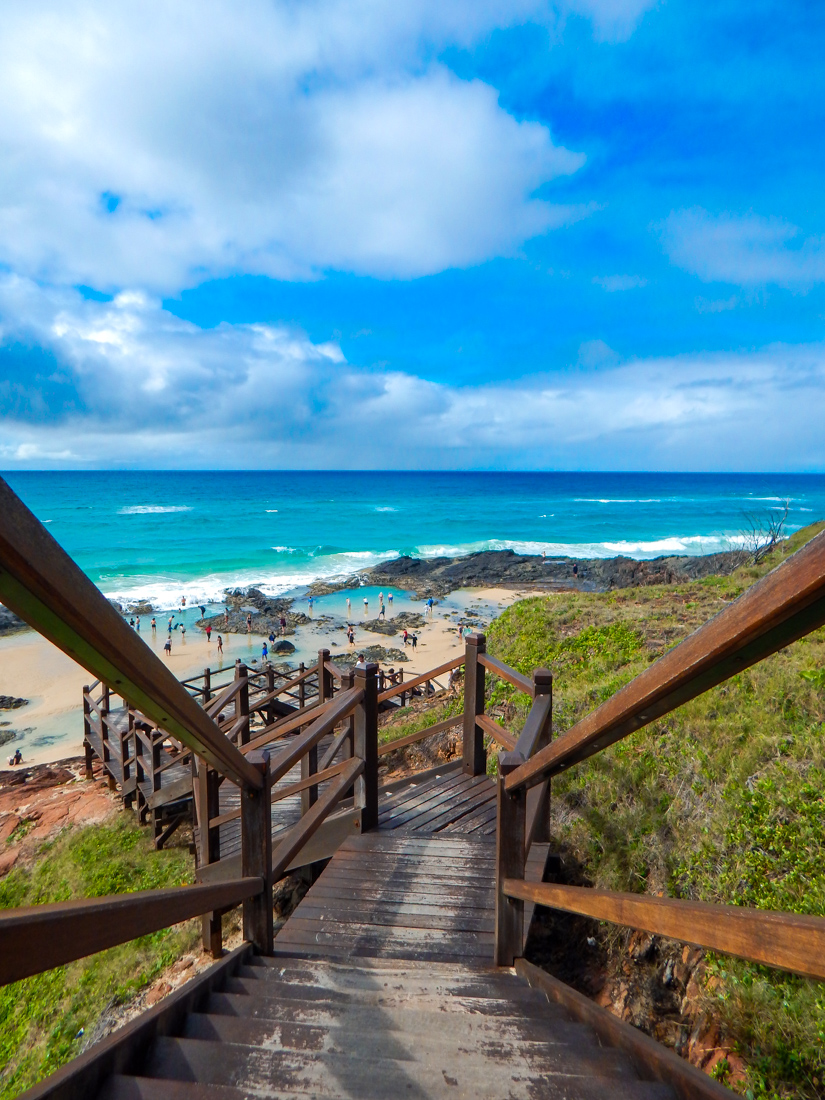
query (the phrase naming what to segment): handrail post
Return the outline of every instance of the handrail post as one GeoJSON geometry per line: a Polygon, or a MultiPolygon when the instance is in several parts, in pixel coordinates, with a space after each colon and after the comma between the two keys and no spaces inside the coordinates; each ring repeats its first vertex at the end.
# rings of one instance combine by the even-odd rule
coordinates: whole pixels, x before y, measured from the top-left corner
{"type": "Polygon", "coordinates": [[[111,750],[108,721],[111,707],[110,688],[104,684],[100,707],[101,713],[101,743],[104,768],[107,784],[110,790],[116,789],[116,781],[110,770],[111,750]]]}
{"type": "Polygon", "coordinates": [[[306,670],[304,662],[302,661],[299,666],[299,672],[302,677],[298,686],[298,693],[299,709],[304,709],[306,704],[306,682],[303,677],[306,670]]]}
{"type": "Polygon", "coordinates": [[[83,712],[84,748],[85,778],[89,780],[93,779],[93,760],[92,747],[90,738],[91,726],[90,715],[91,717],[91,707],[88,698],[91,691],[91,686],[87,685],[83,687],[83,712]]]}
{"type": "MultiPolygon", "coordinates": [[[[192,758],[194,800],[198,829],[197,866],[203,866],[220,862],[220,827],[210,827],[209,821],[220,814],[220,774],[193,753],[192,758]]],[[[215,960],[223,956],[221,912],[209,912],[202,916],[202,942],[204,950],[209,951],[215,960]]]]}
{"type": "Polygon", "coordinates": [[[260,877],[264,884],[262,892],[243,902],[243,933],[246,940],[252,943],[259,954],[270,956],[273,952],[274,932],[273,921],[271,819],[271,787],[268,750],[254,750],[245,757],[260,774],[263,780],[261,788],[243,787],[241,794],[242,877],[260,877]]]}
{"type": "Polygon", "coordinates": [[[131,706],[127,708],[127,729],[121,736],[122,785],[124,806],[129,807],[135,799],[135,792],[127,793],[126,788],[131,775],[132,764],[126,762],[134,752],[134,729],[135,715],[134,710],[131,706]]]}
{"type": "Polygon", "coordinates": [[[242,685],[237,695],[236,716],[245,719],[238,736],[238,744],[246,744],[250,737],[250,730],[249,675],[249,668],[239,660],[236,664],[235,678],[241,681],[242,685]]]}
{"type": "MultiPolygon", "coordinates": [[[[162,785],[162,776],[160,771],[162,747],[164,735],[160,729],[150,731],[151,746],[152,792],[154,793],[160,790],[162,785]]],[[[160,811],[153,806],[151,813],[152,830],[156,848],[159,836],[163,830],[160,821],[160,811]]]]}
{"type": "Polygon", "coordinates": [[[476,721],[476,716],[484,713],[485,701],[485,667],[478,662],[478,655],[486,652],[486,635],[473,633],[465,637],[465,673],[464,696],[463,741],[463,773],[469,775],[481,775],[486,773],[486,757],[483,731],[476,721]]]}
{"type": "MultiPolygon", "coordinates": [[[[271,661],[268,661],[266,667],[266,677],[267,693],[272,694],[275,689],[275,671],[271,661]]],[[[266,720],[267,724],[272,724],[275,720],[274,700],[268,705],[266,720]]]]}
{"type": "Polygon", "coordinates": [[[365,762],[363,771],[356,779],[354,786],[354,809],[360,810],[359,829],[362,834],[378,826],[378,735],[377,664],[371,663],[364,667],[355,669],[355,686],[364,690],[364,697],[355,709],[354,722],[354,754],[365,762]]]}
{"type": "Polygon", "coordinates": [[[508,793],[502,779],[525,761],[518,752],[501,752],[499,756],[499,776],[497,784],[496,881],[494,956],[495,965],[510,967],[523,952],[524,922],[524,901],[505,896],[503,889],[504,879],[524,879],[525,864],[526,789],[522,786],[508,793]]]}
{"type": "MultiPolygon", "coordinates": [[[[547,780],[529,790],[527,796],[527,819],[532,825],[529,843],[550,841],[551,779],[547,780]]],[[[541,695],[551,696],[550,713],[546,725],[535,747],[534,752],[544,748],[552,739],[552,672],[544,667],[533,670],[533,695],[534,699],[541,695]]]]}
{"type": "Polygon", "coordinates": [[[333,694],[333,679],[332,675],[326,667],[326,663],[330,661],[330,651],[327,649],[320,649],[318,653],[318,679],[319,703],[325,702],[332,698],[333,694]]]}
{"type": "Polygon", "coordinates": [[[212,697],[211,686],[211,667],[206,667],[203,674],[204,684],[202,694],[202,704],[205,708],[207,706],[212,697]]]}
{"type": "MultiPolygon", "coordinates": [[[[341,760],[350,759],[355,755],[355,721],[354,712],[344,719],[348,727],[348,734],[342,746],[341,760]]],[[[349,669],[342,671],[341,684],[341,692],[346,691],[354,687],[354,670],[349,669]]],[[[342,799],[354,797],[354,786],[344,792],[342,799]]]]}

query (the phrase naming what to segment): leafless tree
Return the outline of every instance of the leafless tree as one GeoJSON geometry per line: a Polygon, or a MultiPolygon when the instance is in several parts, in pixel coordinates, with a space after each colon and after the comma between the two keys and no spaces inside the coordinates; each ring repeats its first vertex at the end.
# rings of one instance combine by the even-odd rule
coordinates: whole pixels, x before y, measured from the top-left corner
{"type": "Polygon", "coordinates": [[[789,511],[790,500],[785,499],[779,507],[760,513],[745,513],[744,517],[746,525],[741,532],[743,549],[747,556],[753,564],[758,564],[773,550],[776,545],[787,537],[785,527],[789,511]]]}

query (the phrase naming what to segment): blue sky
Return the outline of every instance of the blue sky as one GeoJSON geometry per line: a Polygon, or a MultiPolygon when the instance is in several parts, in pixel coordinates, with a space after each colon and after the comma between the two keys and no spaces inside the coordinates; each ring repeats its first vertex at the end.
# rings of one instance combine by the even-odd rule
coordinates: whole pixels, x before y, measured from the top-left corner
{"type": "Polygon", "coordinates": [[[8,1],[0,13],[0,463],[5,469],[113,467],[824,470],[825,312],[825,7],[809,3],[595,0],[378,3],[373,0],[207,0],[190,4],[8,1]]]}

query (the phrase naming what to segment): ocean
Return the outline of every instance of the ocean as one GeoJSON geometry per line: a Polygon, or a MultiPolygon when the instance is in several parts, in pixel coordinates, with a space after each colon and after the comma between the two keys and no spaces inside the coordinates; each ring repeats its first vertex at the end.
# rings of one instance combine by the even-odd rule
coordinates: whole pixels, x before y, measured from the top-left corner
{"type": "Polygon", "coordinates": [[[464,555],[477,550],[511,548],[518,552],[605,558],[621,554],[640,559],[669,554],[705,554],[739,546],[751,515],[760,518],[789,500],[789,532],[825,516],[825,476],[789,474],[310,472],[117,472],[15,472],[2,475],[107,596],[122,599],[146,597],[158,608],[177,607],[183,594],[189,604],[220,602],[225,589],[256,584],[270,594],[300,595],[311,580],[354,573],[402,553],[418,556],[464,555]]]}

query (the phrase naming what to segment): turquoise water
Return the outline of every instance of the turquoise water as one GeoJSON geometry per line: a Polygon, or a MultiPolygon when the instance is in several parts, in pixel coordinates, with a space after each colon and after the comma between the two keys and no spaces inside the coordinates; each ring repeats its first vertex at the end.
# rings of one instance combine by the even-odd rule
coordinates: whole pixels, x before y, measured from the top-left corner
{"type": "Polygon", "coordinates": [[[5,474],[5,479],[107,595],[124,598],[144,596],[160,608],[177,607],[183,594],[188,604],[220,601],[226,588],[256,584],[272,594],[300,595],[311,580],[354,573],[404,552],[419,556],[456,555],[489,548],[584,557],[624,555],[644,559],[672,553],[702,554],[737,546],[750,514],[762,515],[788,498],[790,531],[825,516],[825,476],[778,474],[457,473],[243,472],[18,472],[5,474]]]}

